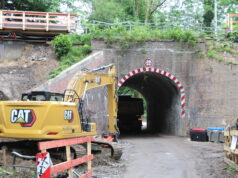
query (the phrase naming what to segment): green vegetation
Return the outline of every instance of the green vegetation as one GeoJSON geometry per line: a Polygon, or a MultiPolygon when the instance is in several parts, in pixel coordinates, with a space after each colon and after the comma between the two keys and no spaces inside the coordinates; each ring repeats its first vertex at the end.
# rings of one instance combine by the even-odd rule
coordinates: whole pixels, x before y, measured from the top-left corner
{"type": "Polygon", "coordinates": [[[0,168],[0,177],[21,177],[34,178],[36,177],[35,172],[34,170],[27,170],[23,168],[24,171],[20,170],[22,171],[17,171],[16,173],[16,171],[12,169],[8,169],[1,167],[0,168]]]}
{"type": "Polygon", "coordinates": [[[59,60],[62,56],[66,56],[64,55],[68,54],[69,51],[72,46],[71,37],[68,35],[62,35],[62,34],[58,36],[52,41],[53,47],[54,45],[56,55],[58,58],[59,60]]]}
{"type": "Polygon", "coordinates": [[[211,49],[209,49],[208,52],[207,56],[212,58],[213,57],[215,56],[215,50],[211,49]]]}
{"type": "Polygon", "coordinates": [[[14,10],[35,11],[55,11],[59,10],[60,6],[60,1],[58,0],[23,0],[19,1],[21,0],[1,0],[0,3],[0,9],[14,10]]]}
{"type": "Polygon", "coordinates": [[[194,31],[188,30],[183,30],[179,28],[176,28],[165,31],[150,28],[146,27],[135,27],[130,30],[129,30],[124,26],[116,26],[118,27],[114,27],[106,29],[93,28],[92,33],[92,37],[95,39],[104,39],[107,44],[110,45],[115,42],[117,43],[121,43],[121,47],[123,48],[127,48],[134,44],[141,43],[151,40],[170,40],[182,42],[187,43],[190,45],[194,46],[197,38],[194,31]]]}
{"type": "Polygon", "coordinates": [[[14,175],[14,172],[1,167],[0,168],[0,177],[3,177],[9,175],[14,175]]]}
{"type": "MultiPolygon", "coordinates": [[[[151,0],[119,0],[121,1],[115,0],[86,0],[87,2],[91,4],[93,9],[92,13],[89,17],[90,20],[94,20],[107,22],[112,23],[120,21],[138,21],[148,23],[148,22],[152,22],[156,20],[155,16],[157,13],[157,9],[159,9],[163,4],[166,0],[155,0],[157,1],[151,0]]],[[[85,0],[81,0],[81,1],[85,1],[85,0]]]]}
{"type": "Polygon", "coordinates": [[[91,52],[91,44],[90,39],[91,41],[91,36],[89,35],[80,35],[82,36],[75,34],[71,35],[61,35],[57,36],[53,41],[52,39],[52,43],[55,49],[55,52],[57,57],[60,62],[60,66],[51,72],[50,78],[54,78],[55,77],[61,72],[65,69],[84,58],[86,56],[91,52]]]}
{"type": "Polygon", "coordinates": [[[207,42],[208,48],[207,55],[208,57],[216,59],[219,62],[223,61],[229,64],[234,64],[236,63],[232,60],[228,59],[224,56],[222,55],[227,54],[231,54],[229,55],[234,56],[238,54],[238,52],[234,50],[234,43],[227,41],[214,41],[210,42],[207,42]]]}
{"type": "Polygon", "coordinates": [[[236,164],[231,164],[227,167],[227,171],[230,173],[235,173],[236,172],[235,165],[236,164]]]}
{"type": "Polygon", "coordinates": [[[232,32],[226,34],[226,39],[228,39],[230,41],[234,42],[238,42],[238,32],[236,31],[232,32]]]}
{"type": "Polygon", "coordinates": [[[134,89],[127,87],[119,87],[121,88],[117,91],[118,95],[131,95],[133,97],[140,97],[141,95],[139,92],[134,89]]]}

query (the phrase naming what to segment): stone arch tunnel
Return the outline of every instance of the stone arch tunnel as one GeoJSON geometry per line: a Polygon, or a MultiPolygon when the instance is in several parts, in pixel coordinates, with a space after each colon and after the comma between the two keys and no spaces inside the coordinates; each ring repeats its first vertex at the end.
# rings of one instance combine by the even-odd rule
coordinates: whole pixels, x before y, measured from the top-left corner
{"type": "MultiPolygon", "coordinates": [[[[123,50],[117,47],[109,47],[102,41],[93,41],[92,45],[93,53],[89,56],[60,74],[60,75],[37,88],[37,90],[46,90],[58,92],[63,92],[72,76],[80,70],[96,68],[108,64],[114,63],[117,68],[119,82],[118,87],[125,86],[133,88],[139,91],[145,98],[149,106],[147,111],[148,117],[148,123],[149,129],[158,132],[163,132],[183,136],[188,135],[190,128],[204,128],[216,126],[224,127],[226,122],[237,117],[238,96],[237,91],[237,78],[238,66],[233,66],[225,65],[216,61],[205,58],[200,58],[197,54],[197,49],[204,50],[205,45],[200,42],[196,48],[187,46],[181,43],[164,41],[158,42],[147,42],[141,45],[136,45],[128,49],[123,50]],[[152,69],[145,68],[145,59],[154,59],[152,69]]],[[[99,117],[96,112],[95,118],[99,117]]]]}
{"type": "Polygon", "coordinates": [[[153,68],[140,68],[130,72],[121,79],[118,84],[118,87],[127,87],[132,88],[138,91],[145,99],[147,103],[147,131],[151,132],[155,132],[171,134],[178,134],[180,117],[183,117],[185,113],[184,107],[185,99],[185,92],[183,87],[177,78],[171,74],[165,71],[159,69],[153,68]]]}

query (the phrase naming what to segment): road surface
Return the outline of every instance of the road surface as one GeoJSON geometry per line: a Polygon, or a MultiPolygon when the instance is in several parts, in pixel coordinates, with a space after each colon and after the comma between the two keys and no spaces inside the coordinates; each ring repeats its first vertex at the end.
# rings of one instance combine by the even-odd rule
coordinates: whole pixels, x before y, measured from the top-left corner
{"type": "Polygon", "coordinates": [[[123,158],[126,163],[126,167],[121,176],[118,177],[131,178],[191,178],[201,178],[212,177],[216,178],[223,177],[237,177],[232,174],[228,173],[226,169],[226,165],[223,161],[223,144],[219,143],[203,142],[194,142],[190,141],[188,137],[165,136],[141,135],[137,136],[125,137],[121,139],[124,144],[126,143],[125,150],[123,158]]]}

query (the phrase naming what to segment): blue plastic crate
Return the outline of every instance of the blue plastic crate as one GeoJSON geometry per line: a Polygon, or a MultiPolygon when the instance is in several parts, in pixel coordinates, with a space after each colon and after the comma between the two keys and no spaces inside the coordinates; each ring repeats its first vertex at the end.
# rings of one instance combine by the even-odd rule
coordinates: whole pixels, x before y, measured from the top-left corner
{"type": "Polygon", "coordinates": [[[208,127],[207,130],[214,131],[224,131],[224,128],[222,127],[208,127]]]}

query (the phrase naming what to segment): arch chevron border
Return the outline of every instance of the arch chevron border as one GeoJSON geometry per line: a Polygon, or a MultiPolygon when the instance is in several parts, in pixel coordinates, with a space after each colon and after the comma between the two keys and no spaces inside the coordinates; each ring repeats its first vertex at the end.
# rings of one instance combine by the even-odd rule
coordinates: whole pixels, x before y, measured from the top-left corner
{"type": "Polygon", "coordinates": [[[162,70],[158,68],[154,68],[142,67],[144,68],[140,68],[133,70],[120,79],[118,83],[118,88],[120,88],[126,80],[133,76],[134,75],[138,73],[147,72],[154,72],[162,75],[170,79],[175,83],[178,88],[180,92],[180,102],[181,112],[181,116],[184,117],[186,113],[185,108],[186,105],[185,100],[185,91],[184,87],[178,79],[173,75],[166,71],[162,70]]]}

